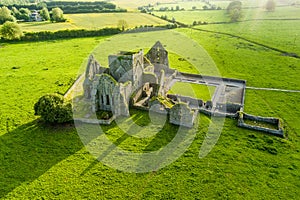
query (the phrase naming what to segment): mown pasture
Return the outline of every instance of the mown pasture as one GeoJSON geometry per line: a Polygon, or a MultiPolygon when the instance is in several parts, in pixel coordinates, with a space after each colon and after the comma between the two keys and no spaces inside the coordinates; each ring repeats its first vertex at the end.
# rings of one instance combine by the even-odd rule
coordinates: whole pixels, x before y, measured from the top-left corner
{"type": "MultiPolygon", "coordinates": [[[[275,198],[293,199],[298,198],[300,172],[299,141],[299,93],[289,93],[269,91],[256,91],[247,89],[246,94],[245,111],[256,115],[280,117],[285,123],[287,138],[277,138],[258,132],[246,130],[236,127],[236,121],[229,119],[225,121],[222,133],[215,147],[205,158],[199,160],[199,150],[207,132],[211,119],[203,115],[199,117],[199,128],[195,139],[187,151],[174,163],[156,172],[138,174],[122,172],[104,165],[88,153],[72,125],[52,126],[42,124],[33,114],[33,105],[39,97],[46,93],[57,92],[64,93],[76,77],[80,65],[99,42],[110,42],[114,38],[85,38],[83,39],[61,40],[45,42],[15,43],[1,44],[0,53],[1,74],[0,79],[1,100],[0,165],[1,172],[0,181],[0,196],[5,199],[63,198],[128,198],[145,199],[158,198],[162,199],[171,198],[184,199],[207,198],[261,198],[268,199],[275,198]]],[[[228,36],[182,29],[178,30],[203,47],[211,57],[223,76],[247,80],[247,86],[299,89],[299,59],[283,56],[274,51],[228,36]],[[242,43],[243,47],[236,48],[242,43]]],[[[151,138],[137,139],[122,132],[117,124],[102,127],[108,138],[121,148],[135,152],[153,151],[160,148],[170,142],[175,134],[176,126],[166,124],[163,130],[151,138]]],[[[132,110],[131,117],[136,124],[147,126],[149,122],[148,113],[132,110]]],[[[127,34],[130,42],[134,38],[142,47],[143,34],[160,34],[156,32],[127,34]]],[[[178,48],[184,48],[189,43],[175,40],[178,44],[178,48]]],[[[200,71],[205,74],[205,66],[201,66],[200,71]]],[[[191,69],[192,72],[200,69],[191,69]]]]}
{"type": "Polygon", "coordinates": [[[20,23],[22,30],[27,32],[31,31],[35,32],[42,31],[54,31],[68,29],[98,29],[106,27],[119,27],[119,20],[125,20],[127,24],[127,28],[133,28],[137,26],[153,25],[155,26],[162,25],[166,25],[168,22],[165,21],[147,14],[139,13],[92,13],[88,14],[66,14],[65,17],[68,21],[63,23],[41,22],[32,22],[20,23]]]}
{"type": "MultiPolygon", "coordinates": [[[[223,22],[229,22],[230,20],[226,10],[197,10],[193,11],[155,11],[152,13],[159,17],[166,15],[168,19],[172,19],[174,17],[176,21],[178,21],[189,25],[193,24],[194,21],[199,22],[206,22],[210,23],[223,22]]],[[[267,12],[263,7],[256,8],[242,9],[243,16],[241,21],[254,20],[260,20],[267,19],[265,20],[286,19],[300,19],[299,12],[299,7],[291,6],[286,6],[284,7],[277,7],[274,12],[267,12]]]]}

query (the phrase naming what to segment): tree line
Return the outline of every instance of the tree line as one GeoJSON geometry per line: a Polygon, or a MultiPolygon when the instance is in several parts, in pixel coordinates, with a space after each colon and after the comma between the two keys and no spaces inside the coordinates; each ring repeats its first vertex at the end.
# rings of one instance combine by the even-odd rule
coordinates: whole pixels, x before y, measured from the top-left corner
{"type": "Polygon", "coordinates": [[[11,11],[8,7],[4,6],[0,8],[0,24],[2,24],[6,22],[7,21],[14,22],[18,20],[19,21],[46,21],[50,20],[53,22],[62,22],[66,21],[63,14],[64,13],[62,9],[58,8],[53,8],[50,13],[46,7],[45,7],[40,10],[37,10],[31,11],[27,8],[23,8],[23,7],[19,9],[15,7],[11,7],[11,11]],[[36,19],[39,18],[40,20],[36,19]]]}
{"type": "MultiPolygon", "coordinates": [[[[48,2],[43,2],[32,4],[21,4],[7,5],[8,8],[11,9],[14,7],[18,9],[22,8],[26,8],[30,10],[39,10],[45,7],[49,9],[50,10],[57,7],[61,8],[64,12],[65,14],[78,13],[93,13],[114,12],[127,12],[127,9],[117,8],[116,5],[108,2],[103,1],[87,2],[78,2],[72,1],[68,2],[64,1],[46,1],[48,2]]],[[[2,5],[0,4],[0,6],[4,6],[2,5]]]]}
{"type": "Polygon", "coordinates": [[[53,31],[28,32],[23,33],[18,25],[18,24],[11,22],[7,22],[1,27],[0,32],[0,41],[34,41],[52,40],[61,39],[73,38],[86,37],[92,37],[101,36],[112,35],[120,33],[122,31],[118,28],[106,28],[95,30],[78,29],[70,30],[62,30],[53,32],[53,31]]]}

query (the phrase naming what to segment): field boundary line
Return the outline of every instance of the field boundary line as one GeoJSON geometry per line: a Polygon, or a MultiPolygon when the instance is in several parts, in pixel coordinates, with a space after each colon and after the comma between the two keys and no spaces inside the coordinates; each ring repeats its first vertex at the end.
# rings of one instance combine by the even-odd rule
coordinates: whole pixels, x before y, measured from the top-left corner
{"type": "Polygon", "coordinates": [[[259,90],[272,91],[287,92],[296,93],[300,93],[300,90],[290,90],[286,89],[272,88],[263,88],[255,87],[247,86],[246,89],[259,90]]]}
{"type": "Polygon", "coordinates": [[[221,32],[217,31],[205,30],[206,29],[196,28],[192,27],[191,29],[198,31],[208,32],[211,33],[215,33],[225,35],[236,38],[241,39],[254,44],[264,47],[271,50],[276,51],[283,54],[285,56],[291,57],[295,58],[300,59],[300,56],[294,53],[289,52],[276,48],[260,43],[243,37],[228,33],[221,32]]]}

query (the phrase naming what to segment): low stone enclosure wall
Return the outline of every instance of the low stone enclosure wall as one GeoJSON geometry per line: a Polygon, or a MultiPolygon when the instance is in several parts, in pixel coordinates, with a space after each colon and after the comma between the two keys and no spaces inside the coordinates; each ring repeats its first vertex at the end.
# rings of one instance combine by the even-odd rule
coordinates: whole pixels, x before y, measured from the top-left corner
{"type": "Polygon", "coordinates": [[[184,78],[192,78],[200,80],[203,80],[203,83],[210,82],[225,82],[229,84],[229,83],[236,84],[245,85],[246,83],[246,81],[244,80],[235,79],[231,78],[227,78],[219,77],[209,76],[197,74],[193,74],[181,72],[178,72],[177,77],[178,78],[180,79],[181,77],[184,78]]]}
{"type": "Polygon", "coordinates": [[[284,137],[284,133],[280,119],[276,118],[269,117],[265,117],[255,116],[240,112],[239,115],[238,122],[238,126],[240,127],[258,131],[260,131],[277,136],[282,137],[284,137]],[[245,123],[245,120],[253,121],[254,123],[258,123],[260,122],[272,125],[277,128],[276,129],[266,128],[268,127],[258,126],[252,125],[245,123]]]}

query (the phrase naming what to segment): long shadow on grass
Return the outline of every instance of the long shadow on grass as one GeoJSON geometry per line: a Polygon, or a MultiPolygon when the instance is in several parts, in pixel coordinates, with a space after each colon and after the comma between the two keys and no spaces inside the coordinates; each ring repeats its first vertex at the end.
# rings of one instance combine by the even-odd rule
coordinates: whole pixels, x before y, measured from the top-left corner
{"type": "MultiPolygon", "coordinates": [[[[112,145],[108,146],[97,158],[98,159],[93,162],[80,174],[83,175],[90,171],[97,163],[105,158],[111,154],[118,146],[122,149],[121,145],[124,141],[129,140],[131,141],[133,146],[138,144],[147,143],[145,146],[141,144],[141,147],[137,149],[136,148],[137,152],[133,150],[131,151],[133,154],[142,152],[146,153],[150,152],[157,151],[165,146],[170,143],[177,133],[179,127],[171,124],[167,122],[162,125],[158,122],[157,127],[158,128],[153,131],[157,130],[157,132],[154,136],[150,136],[150,140],[143,138],[136,138],[123,131],[122,129],[118,129],[119,124],[114,121],[111,125],[101,125],[101,128],[104,134],[110,138],[112,145]],[[118,134],[115,132],[110,136],[109,130],[118,130],[118,134]]],[[[132,109],[130,115],[131,113],[131,121],[119,120],[119,123],[129,123],[128,132],[143,131],[143,128],[151,124],[151,120],[147,111],[144,111],[132,109]]],[[[86,128],[90,126],[85,124],[85,130],[89,130],[89,134],[84,137],[84,143],[88,143],[100,135],[94,128],[86,128]]],[[[141,156],[141,160],[138,161],[142,166],[145,158],[141,156]]],[[[128,149],[123,149],[124,151],[128,151],[128,149]]],[[[126,146],[130,149],[132,147],[126,146]]]]}
{"type": "Polygon", "coordinates": [[[47,126],[36,121],[29,122],[31,123],[23,125],[8,133],[7,133],[0,137],[0,199],[20,185],[25,182],[31,182],[33,181],[43,174],[53,166],[81,149],[83,146],[79,138],[73,125],[51,126],[47,126]]]}

